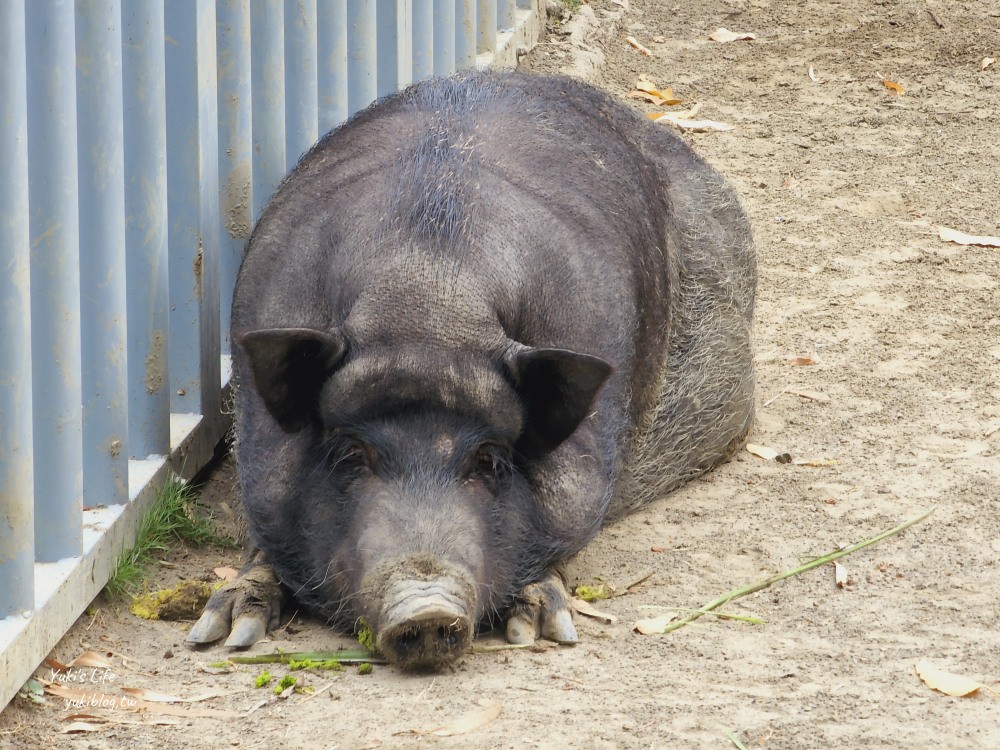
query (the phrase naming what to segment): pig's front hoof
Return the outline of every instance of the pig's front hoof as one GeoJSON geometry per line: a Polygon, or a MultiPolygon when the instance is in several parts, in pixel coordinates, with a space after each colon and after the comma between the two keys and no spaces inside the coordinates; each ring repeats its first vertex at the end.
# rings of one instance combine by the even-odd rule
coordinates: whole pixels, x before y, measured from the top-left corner
{"type": "Polygon", "coordinates": [[[396,584],[389,593],[382,613],[376,645],[378,650],[390,661],[404,668],[440,668],[453,662],[470,649],[473,631],[473,624],[457,586],[450,585],[449,581],[423,581],[411,580],[396,584]]]}
{"type": "Polygon", "coordinates": [[[518,597],[506,626],[506,637],[510,643],[520,645],[531,645],[539,636],[565,645],[578,642],[578,636],[574,625],[570,608],[570,597],[560,577],[550,571],[541,581],[526,586],[518,597]]]}
{"type": "Polygon", "coordinates": [[[202,615],[187,635],[186,642],[193,645],[212,643],[229,634],[225,643],[226,647],[243,648],[251,646],[264,638],[268,630],[274,629],[279,623],[282,599],[281,587],[270,565],[258,554],[240,573],[236,579],[226,584],[212,595],[202,615]]]}

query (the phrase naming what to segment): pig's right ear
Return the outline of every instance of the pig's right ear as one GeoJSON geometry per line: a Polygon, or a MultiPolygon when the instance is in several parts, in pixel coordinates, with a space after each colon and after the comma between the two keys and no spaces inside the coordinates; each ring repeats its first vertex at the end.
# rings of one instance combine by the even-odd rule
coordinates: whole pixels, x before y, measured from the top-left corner
{"type": "Polygon", "coordinates": [[[249,331],[236,337],[246,352],[251,366],[255,388],[261,396],[268,410],[285,432],[293,433],[305,428],[315,416],[320,388],[341,362],[346,348],[344,339],[338,333],[302,328],[278,328],[249,331]]]}

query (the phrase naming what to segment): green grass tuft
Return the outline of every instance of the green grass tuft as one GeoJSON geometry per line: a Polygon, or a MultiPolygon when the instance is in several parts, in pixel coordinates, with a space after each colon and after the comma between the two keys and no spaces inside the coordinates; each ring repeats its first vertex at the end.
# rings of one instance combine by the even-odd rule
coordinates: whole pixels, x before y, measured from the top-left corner
{"type": "Polygon", "coordinates": [[[191,486],[172,479],[162,489],[151,507],[141,520],[136,541],[133,547],[122,552],[115,564],[114,570],[105,590],[112,599],[123,599],[131,596],[141,589],[149,565],[176,544],[181,543],[197,546],[212,544],[223,546],[234,546],[233,540],[217,533],[210,519],[196,512],[196,490],[191,486]]]}

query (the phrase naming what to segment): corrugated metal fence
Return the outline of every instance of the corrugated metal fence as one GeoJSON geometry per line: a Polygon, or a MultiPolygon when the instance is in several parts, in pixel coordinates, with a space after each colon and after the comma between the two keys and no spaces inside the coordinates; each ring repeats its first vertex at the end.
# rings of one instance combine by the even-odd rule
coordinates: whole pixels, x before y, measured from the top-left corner
{"type": "Polygon", "coordinates": [[[228,380],[228,303],[244,243],[259,212],[285,173],[318,136],[376,98],[412,81],[474,65],[512,65],[519,46],[531,46],[541,27],[537,0],[1,0],[0,5],[0,708],[5,705],[106,582],[117,554],[133,540],[140,516],[171,472],[189,478],[207,462],[229,425],[222,408],[228,380]]]}

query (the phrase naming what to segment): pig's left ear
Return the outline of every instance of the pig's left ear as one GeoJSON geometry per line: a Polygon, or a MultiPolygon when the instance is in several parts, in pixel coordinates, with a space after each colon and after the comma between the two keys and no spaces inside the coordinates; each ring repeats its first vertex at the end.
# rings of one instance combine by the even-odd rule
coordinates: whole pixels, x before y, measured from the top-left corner
{"type": "Polygon", "coordinates": [[[305,428],[315,416],[320,388],[340,363],[346,348],[343,338],[338,333],[302,328],[279,328],[248,331],[236,337],[247,353],[253,374],[254,385],[272,416],[286,432],[293,433],[305,428]]]}
{"type": "Polygon", "coordinates": [[[515,448],[526,457],[539,457],[553,450],[573,433],[587,415],[598,392],[613,370],[612,365],[600,358],[567,350],[520,347],[509,356],[508,365],[514,379],[518,393],[525,408],[525,426],[515,448]]]}

